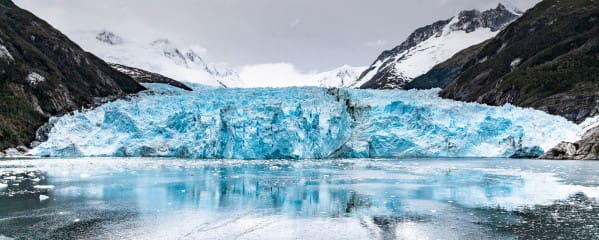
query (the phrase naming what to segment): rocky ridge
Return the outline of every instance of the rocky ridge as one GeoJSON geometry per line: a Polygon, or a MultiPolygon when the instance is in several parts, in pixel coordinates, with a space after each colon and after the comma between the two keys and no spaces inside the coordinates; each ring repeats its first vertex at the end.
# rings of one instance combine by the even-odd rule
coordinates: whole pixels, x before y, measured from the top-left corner
{"type": "Polygon", "coordinates": [[[36,130],[48,121],[49,117],[61,115],[80,108],[93,105],[105,99],[123,96],[146,89],[128,76],[119,72],[97,57],[85,51],[60,32],[41,19],[17,6],[11,0],[0,0],[0,103],[0,149],[4,149],[27,145],[34,140],[36,130]]]}

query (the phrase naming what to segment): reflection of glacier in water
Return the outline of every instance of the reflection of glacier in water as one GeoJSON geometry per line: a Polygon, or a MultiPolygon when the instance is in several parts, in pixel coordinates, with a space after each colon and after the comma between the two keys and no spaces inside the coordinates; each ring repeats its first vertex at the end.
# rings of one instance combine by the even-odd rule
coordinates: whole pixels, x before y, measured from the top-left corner
{"type": "Polygon", "coordinates": [[[439,99],[434,91],[377,91],[342,89],[329,90],[320,88],[249,89],[205,89],[192,92],[185,92],[154,84],[154,92],[110,103],[85,113],[77,113],[58,119],[49,136],[49,140],[35,149],[32,153],[43,156],[160,156],[206,158],[257,159],[297,158],[304,159],[339,157],[508,157],[521,150],[535,155],[563,140],[574,140],[580,128],[562,118],[548,115],[539,111],[517,108],[512,106],[496,107],[439,99]]]}
{"type": "MultiPolygon", "coordinates": [[[[519,218],[508,211],[541,204],[548,205],[580,192],[591,198],[599,198],[599,182],[596,177],[597,165],[592,162],[557,162],[495,159],[448,160],[438,159],[423,160],[324,160],[276,161],[258,160],[253,161],[231,160],[203,161],[168,159],[73,159],[69,160],[21,160],[0,162],[0,174],[9,171],[40,170],[48,176],[46,184],[54,186],[47,194],[49,199],[40,201],[37,195],[17,195],[9,198],[0,191],[0,235],[21,236],[26,239],[45,238],[65,238],[66,234],[73,232],[89,238],[128,239],[272,239],[388,239],[392,236],[402,239],[494,239],[513,238],[509,233],[497,231],[495,227],[505,222],[518,223],[519,218]]],[[[578,218],[593,217],[581,215],[578,218]]]]}

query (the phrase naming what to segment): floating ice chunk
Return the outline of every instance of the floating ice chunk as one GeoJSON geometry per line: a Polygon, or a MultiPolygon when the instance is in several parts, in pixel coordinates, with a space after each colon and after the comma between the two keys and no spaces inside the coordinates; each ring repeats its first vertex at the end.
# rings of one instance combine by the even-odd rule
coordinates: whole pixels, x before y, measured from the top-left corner
{"type": "Polygon", "coordinates": [[[49,199],[49,197],[45,195],[40,195],[39,198],[40,201],[44,201],[48,199],[49,199]]]}
{"type": "Polygon", "coordinates": [[[7,189],[8,187],[8,185],[3,183],[0,183],[0,191],[3,191],[7,189]]]}
{"type": "Polygon", "coordinates": [[[42,190],[51,190],[55,188],[55,186],[53,185],[38,185],[34,186],[35,189],[42,190]]]}
{"type": "Polygon", "coordinates": [[[6,180],[12,180],[12,181],[16,180],[17,177],[13,175],[12,176],[8,176],[3,179],[6,180]]]}

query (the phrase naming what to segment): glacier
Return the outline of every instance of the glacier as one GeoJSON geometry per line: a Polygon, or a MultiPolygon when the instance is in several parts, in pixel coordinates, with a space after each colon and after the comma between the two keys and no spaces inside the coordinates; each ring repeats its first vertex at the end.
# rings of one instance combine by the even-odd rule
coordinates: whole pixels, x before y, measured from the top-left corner
{"type": "Polygon", "coordinates": [[[562,118],[539,111],[511,106],[495,107],[472,103],[466,103],[438,98],[438,90],[363,90],[340,88],[331,89],[311,87],[245,89],[219,89],[198,87],[195,91],[188,92],[161,84],[147,84],[149,90],[128,98],[111,102],[98,107],[51,119],[54,124],[48,135],[48,139],[32,150],[30,154],[45,157],[115,156],[124,157],[175,157],[209,159],[304,159],[349,158],[434,157],[509,157],[523,153],[538,154],[564,140],[575,140],[580,136],[581,127],[562,118]]]}

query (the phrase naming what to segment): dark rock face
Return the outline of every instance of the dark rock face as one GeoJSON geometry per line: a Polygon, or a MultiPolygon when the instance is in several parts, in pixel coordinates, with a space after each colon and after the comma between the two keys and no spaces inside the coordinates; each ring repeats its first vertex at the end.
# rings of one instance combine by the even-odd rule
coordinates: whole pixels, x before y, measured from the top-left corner
{"type": "Polygon", "coordinates": [[[594,127],[596,128],[591,129],[584,135],[580,141],[574,143],[564,142],[546,152],[541,158],[543,159],[564,160],[568,159],[577,160],[599,160],[599,127],[594,127]]]}
{"type": "Polygon", "coordinates": [[[115,70],[98,58],[82,49],[47,23],[28,12],[19,8],[11,0],[0,0],[0,149],[29,144],[34,140],[36,130],[46,122],[50,116],[63,114],[96,103],[103,98],[118,96],[122,96],[144,90],[135,80],[115,70]]]}
{"type": "MultiPolygon", "coordinates": [[[[365,80],[364,78],[376,71],[375,75],[361,86],[362,89],[390,89],[397,88],[401,89],[413,79],[404,76],[394,70],[394,63],[405,60],[403,54],[407,51],[432,37],[440,37],[443,33],[444,28],[452,22],[453,18],[445,20],[439,21],[432,24],[418,29],[413,33],[400,45],[390,50],[383,52],[370,67],[360,76],[359,81],[365,80]],[[377,63],[382,63],[380,67],[377,67],[377,63]]],[[[481,12],[477,10],[462,11],[458,16],[458,20],[450,26],[450,31],[462,31],[469,33],[481,28],[489,28],[494,32],[500,30],[519,16],[509,10],[504,5],[500,4],[496,8],[481,12]]]]}
{"type": "Polygon", "coordinates": [[[506,24],[512,22],[517,16],[503,5],[499,4],[497,8],[488,10],[483,12],[476,10],[463,11],[459,14],[458,18],[458,22],[452,25],[451,28],[454,31],[464,31],[468,33],[472,32],[479,28],[489,28],[493,32],[501,30],[506,24]]]}
{"type": "Polygon", "coordinates": [[[166,84],[183,89],[189,91],[193,91],[193,89],[182,83],[173,79],[164,76],[159,74],[154,73],[140,69],[117,64],[110,63],[110,67],[111,66],[117,70],[129,76],[135,80],[140,83],[155,83],[166,84]]]}
{"type": "Polygon", "coordinates": [[[515,22],[502,31],[482,48],[474,60],[467,63],[456,77],[441,93],[442,97],[463,101],[474,101],[491,105],[503,105],[509,103],[519,106],[536,108],[552,114],[563,116],[572,121],[579,123],[588,117],[599,114],[599,3],[592,1],[560,0],[544,0],[515,22]]]}

